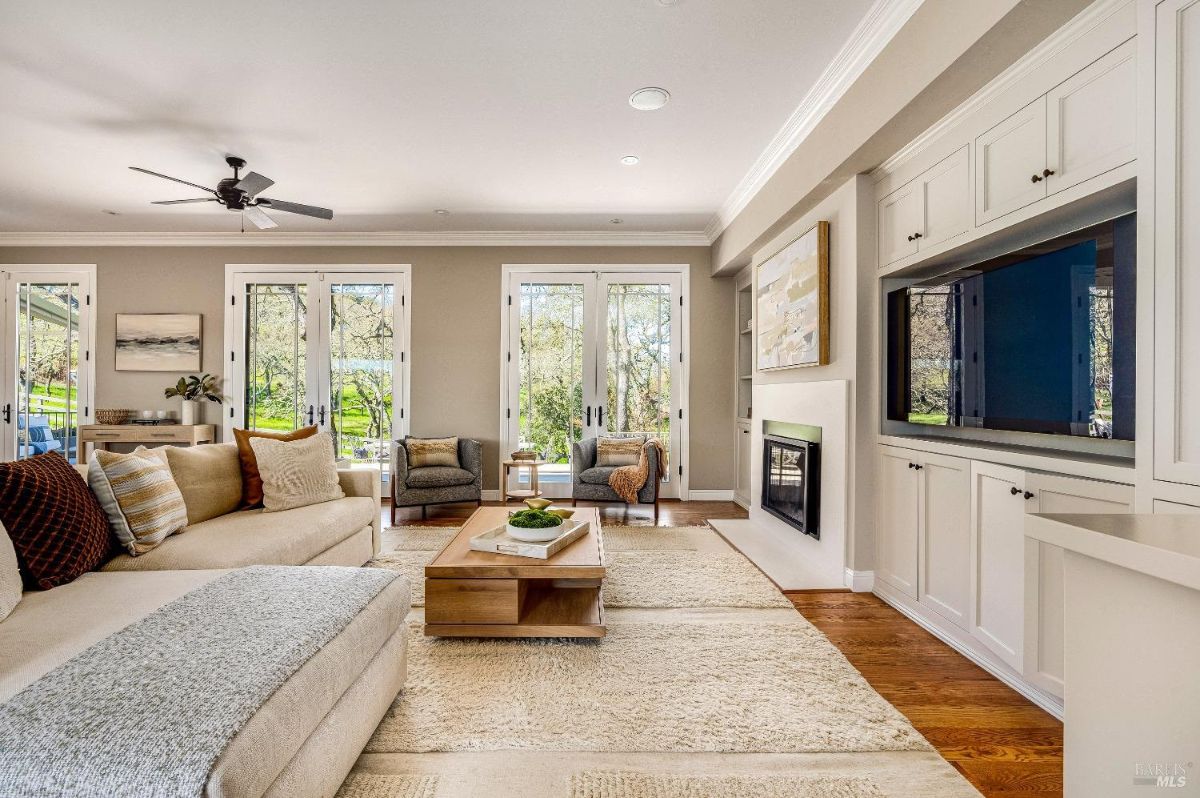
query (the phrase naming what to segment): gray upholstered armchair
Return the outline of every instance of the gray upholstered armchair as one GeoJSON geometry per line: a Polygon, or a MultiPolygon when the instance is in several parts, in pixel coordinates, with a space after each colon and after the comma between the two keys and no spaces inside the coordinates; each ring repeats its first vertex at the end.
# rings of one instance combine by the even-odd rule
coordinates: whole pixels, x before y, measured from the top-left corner
{"type": "Polygon", "coordinates": [[[432,504],[471,502],[481,505],[482,491],[482,444],[475,440],[463,438],[458,439],[458,457],[461,468],[446,466],[433,466],[418,468],[409,468],[405,443],[406,439],[393,442],[391,468],[391,495],[392,499],[391,522],[395,524],[397,507],[422,506],[422,518],[426,518],[426,506],[432,504]]]}
{"type": "MultiPolygon", "coordinates": [[[[597,441],[593,438],[573,443],[572,471],[573,489],[573,505],[579,500],[592,501],[621,502],[625,501],[609,486],[609,477],[616,466],[596,466],[597,448],[597,441]]],[[[658,490],[661,477],[656,448],[650,446],[647,451],[649,459],[649,475],[646,482],[638,491],[638,501],[642,503],[653,504],[655,522],[659,516],[658,490]]]]}

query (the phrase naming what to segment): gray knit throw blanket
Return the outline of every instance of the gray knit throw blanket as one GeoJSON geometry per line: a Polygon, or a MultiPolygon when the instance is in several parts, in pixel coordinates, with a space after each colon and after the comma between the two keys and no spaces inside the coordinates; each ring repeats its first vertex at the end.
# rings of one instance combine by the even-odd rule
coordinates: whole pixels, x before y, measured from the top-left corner
{"type": "Polygon", "coordinates": [[[183,596],[99,642],[35,682],[0,707],[0,796],[194,798],[202,795],[212,767],[230,741],[262,704],[323,646],[343,630],[357,614],[397,576],[384,569],[255,566],[231,572],[183,596]]]}

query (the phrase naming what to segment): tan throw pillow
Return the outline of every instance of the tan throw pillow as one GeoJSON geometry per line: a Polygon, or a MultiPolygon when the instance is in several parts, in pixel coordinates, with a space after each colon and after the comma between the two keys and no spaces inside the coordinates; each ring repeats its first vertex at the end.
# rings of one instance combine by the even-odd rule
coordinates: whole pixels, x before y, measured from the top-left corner
{"type": "Polygon", "coordinates": [[[242,475],[242,496],[241,509],[248,509],[261,506],[263,502],[263,492],[262,483],[254,452],[250,444],[251,438],[260,437],[289,441],[307,438],[317,434],[319,428],[314,425],[290,432],[276,433],[237,429],[233,430],[239,456],[242,475]]]}
{"type": "Polygon", "coordinates": [[[235,511],[239,508],[242,497],[242,471],[237,447],[232,442],[188,447],[178,446],[166,446],[150,449],[139,447],[134,453],[142,456],[160,458],[168,465],[173,478],[181,493],[187,510],[188,525],[194,525],[235,511]]]}
{"type": "Polygon", "coordinates": [[[249,439],[262,481],[264,511],[271,512],[286,510],[343,498],[345,494],[341,489],[335,461],[332,438],[328,433],[323,432],[308,438],[291,441],[285,441],[263,437],[253,437],[249,439]]]}
{"type": "Polygon", "coordinates": [[[405,440],[409,468],[417,468],[435,466],[441,466],[461,468],[458,456],[458,438],[454,437],[429,439],[409,438],[405,440]]]}
{"type": "Polygon", "coordinates": [[[93,452],[89,462],[88,481],[107,517],[111,529],[122,546],[133,556],[152,550],[167,537],[183,529],[187,524],[187,513],[183,498],[166,464],[156,458],[102,451],[93,452]]]}
{"type": "Polygon", "coordinates": [[[596,466],[601,467],[617,467],[638,464],[642,449],[645,443],[644,437],[614,437],[600,436],[597,441],[597,451],[596,466]]]}
{"type": "Polygon", "coordinates": [[[21,600],[23,585],[15,550],[12,542],[2,524],[0,524],[0,622],[9,616],[21,600]]]}

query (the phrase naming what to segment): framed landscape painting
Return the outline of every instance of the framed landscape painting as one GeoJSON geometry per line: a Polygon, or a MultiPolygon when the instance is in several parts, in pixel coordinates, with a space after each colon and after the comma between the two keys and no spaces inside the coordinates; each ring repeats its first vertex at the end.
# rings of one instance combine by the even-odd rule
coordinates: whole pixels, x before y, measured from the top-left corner
{"type": "Polygon", "coordinates": [[[755,319],[757,330],[757,369],[762,370],[824,365],[829,364],[829,222],[821,222],[757,266],[755,319]]]}
{"type": "Polygon", "coordinates": [[[115,369],[130,371],[200,372],[201,368],[201,314],[116,314],[116,344],[115,369]]]}

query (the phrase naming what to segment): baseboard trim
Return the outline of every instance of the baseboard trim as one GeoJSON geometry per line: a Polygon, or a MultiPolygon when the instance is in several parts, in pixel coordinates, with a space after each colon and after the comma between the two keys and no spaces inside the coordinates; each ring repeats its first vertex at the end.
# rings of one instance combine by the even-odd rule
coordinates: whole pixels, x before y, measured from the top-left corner
{"type": "Polygon", "coordinates": [[[873,571],[856,571],[846,567],[845,572],[845,585],[854,592],[871,592],[874,586],[875,579],[873,571]]]}
{"type": "Polygon", "coordinates": [[[884,582],[879,581],[874,584],[872,591],[875,595],[927,631],[1058,720],[1064,720],[1064,706],[1059,699],[1027,682],[1003,663],[993,658],[986,652],[976,648],[962,636],[966,635],[965,630],[945,628],[945,622],[929,617],[920,609],[914,606],[909,598],[895,592],[884,582]]]}
{"type": "Polygon", "coordinates": [[[735,501],[734,492],[731,490],[693,490],[688,490],[688,501],[735,501]]]}
{"type": "Polygon", "coordinates": [[[748,499],[739,495],[735,491],[732,501],[746,510],[750,512],[750,503],[748,499]]]}

